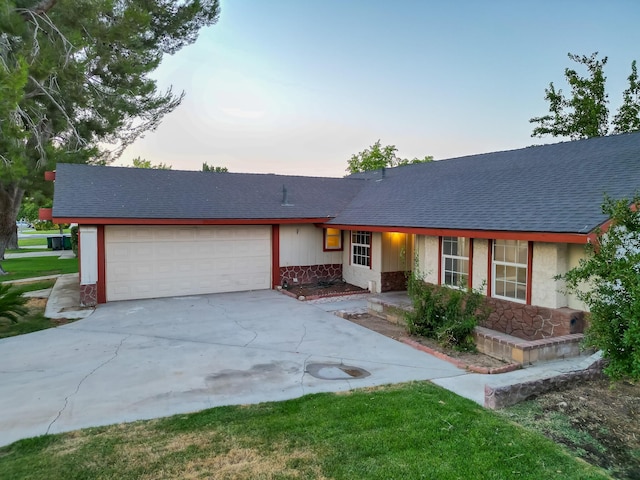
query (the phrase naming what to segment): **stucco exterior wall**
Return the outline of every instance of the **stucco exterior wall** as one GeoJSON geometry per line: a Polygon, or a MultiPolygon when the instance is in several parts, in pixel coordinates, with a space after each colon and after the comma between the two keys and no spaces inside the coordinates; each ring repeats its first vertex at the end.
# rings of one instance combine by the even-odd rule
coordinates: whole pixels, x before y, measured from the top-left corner
{"type": "Polygon", "coordinates": [[[438,284],[438,264],[439,238],[434,236],[424,236],[420,235],[416,237],[419,259],[418,257],[419,272],[427,283],[438,284]]]}
{"type": "Polygon", "coordinates": [[[342,260],[343,264],[343,278],[349,283],[366,289],[369,288],[369,282],[375,282],[375,286],[373,293],[381,293],[382,243],[382,234],[378,232],[373,232],[371,240],[371,268],[363,266],[351,264],[350,238],[351,232],[348,231],[344,233],[343,243],[344,241],[344,248],[342,260]]]}
{"type": "MultiPolygon", "coordinates": [[[[555,275],[562,274],[577,265],[580,259],[584,257],[584,246],[572,244],[535,242],[533,245],[531,305],[553,309],[567,307],[577,310],[587,310],[585,305],[573,295],[567,295],[561,292],[565,286],[564,282],[560,280],[553,280],[555,275]]],[[[429,283],[438,284],[438,263],[439,237],[417,235],[415,241],[415,250],[418,255],[418,269],[424,276],[424,280],[429,283]]],[[[486,294],[487,290],[486,285],[489,275],[488,255],[489,241],[485,239],[474,239],[472,283],[473,288],[480,289],[486,283],[482,291],[486,294]]]]}
{"type": "MultiPolygon", "coordinates": [[[[280,267],[334,264],[342,263],[343,251],[323,252],[323,230],[312,225],[297,224],[295,225],[281,225],[280,230],[280,267]]],[[[343,248],[347,235],[343,232],[343,248]]]]}
{"type": "Polygon", "coordinates": [[[80,255],[80,272],[81,270],[80,281],[80,285],[89,285],[96,284],[98,279],[98,261],[97,257],[98,253],[97,244],[97,226],[85,226],[83,225],[79,227],[80,255]]]}
{"type": "Polygon", "coordinates": [[[556,275],[565,273],[567,270],[568,258],[568,244],[534,242],[533,246],[532,277],[531,304],[549,308],[559,308],[568,306],[568,301],[566,295],[560,291],[565,288],[565,282],[561,280],[556,280],[552,277],[556,275]]]}
{"type": "MultiPolygon", "coordinates": [[[[579,259],[586,258],[587,254],[585,251],[585,245],[572,244],[568,246],[568,252],[567,269],[569,270],[579,265],[579,259]]],[[[573,294],[569,294],[571,295],[567,295],[567,299],[568,307],[579,310],[588,311],[588,307],[573,294]]]]}
{"type": "Polygon", "coordinates": [[[484,239],[473,239],[473,256],[472,287],[477,290],[481,290],[485,294],[487,293],[488,273],[488,240],[484,239]]]}

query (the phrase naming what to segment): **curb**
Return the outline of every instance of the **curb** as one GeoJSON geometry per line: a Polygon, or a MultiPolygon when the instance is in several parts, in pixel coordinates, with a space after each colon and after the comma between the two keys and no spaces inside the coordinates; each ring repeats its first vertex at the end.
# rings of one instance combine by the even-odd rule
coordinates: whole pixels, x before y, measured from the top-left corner
{"type": "Polygon", "coordinates": [[[21,279],[5,281],[0,281],[0,283],[4,283],[16,285],[27,284],[32,283],[36,283],[40,281],[50,280],[59,278],[63,274],[56,274],[54,275],[45,276],[37,277],[32,277],[21,279]]]}
{"type": "Polygon", "coordinates": [[[299,296],[287,290],[283,289],[278,289],[283,294],[301,301],[319,300],[319,299],[340,297],[344,297],[363,294],[369,294],[369,291],[363,291],[343,292],[332,294],[321,295],[299,296]]]}
{"type": "Polygon", "coordinates": [[[453,358],[448,355],[421,344],[407,337],[400,337],[399,340],[407,345],[436,357],[440,359],[448,362],[459,368],[467,370],[474,373],[485,374],[499,374],[514,371],[522,368],[522,365],[518,363],[514,363],[499,367],[486,367],[475,365],[470,365],[460,360],[453,358]]]}

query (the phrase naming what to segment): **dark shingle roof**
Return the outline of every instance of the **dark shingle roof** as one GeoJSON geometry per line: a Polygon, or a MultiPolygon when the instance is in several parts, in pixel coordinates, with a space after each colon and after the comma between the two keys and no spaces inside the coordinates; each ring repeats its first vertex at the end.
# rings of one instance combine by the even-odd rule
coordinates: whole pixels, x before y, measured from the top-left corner
{"type": "Polygon", "coordinates": [[[606,220],[600,208],[605,193],[614,199],[631,198],[640,186],[640,132],[505,151],[387,169],[383,179],[379,171],[343,178],[329,178],[271,175],[152,170],[65,164],[57,165],[53,218],[240,219],[280,219],[336,217],[330,223],[355,226],[407,227],[520,232],[588,233],[606,220]],[[283,184],[288,189],[288,206],[283,206],[283,184]]]}
{"type": "Polygon", "coordinates": [[[383,180],[379,171],[367,176],[368,187],[363,189],[340,215],[331,222],[336,224],[415,227],[478,230],[569,233],[588,233],[607,219],[601,211],[604,193],[615,199],[626,197],[630,199],[640,186],[640,133],[635,133],[589,139],[465,157],[387,169],[383,180]]]}
{"type": "Polygon", "coordinates": [[[53,216],[61,218],[134,218],[157,219],[252,219],[323,218],[332,217],[342,210],[366,182],[355,179],[290,176],[267,174],[246,174],[159,170],[65,164],[57,164],[53,216]],[[283,206],[283,186],[287,189],[288,205],[283,206]]]}

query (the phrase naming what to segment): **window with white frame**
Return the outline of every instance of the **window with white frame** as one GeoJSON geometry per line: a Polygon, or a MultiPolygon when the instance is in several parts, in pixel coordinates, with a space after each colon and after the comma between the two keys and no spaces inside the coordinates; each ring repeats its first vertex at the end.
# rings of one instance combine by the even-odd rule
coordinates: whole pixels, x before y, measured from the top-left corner
{"type": "Polygon", "coordinates": [[[517,240],[495,240],[493,244],[493,296],[522,302],[526,302],[527,278],[528,248],[528,242],[517,240]]]}
{"type": "Polygon", "coordinates": [[[361,231],[353,231],[351,235],[351,260],[353,265],[357,265],[369,267],[371,266],[371,260],[370,256],[371,246],[371,232],[361,231]]]}
{"type": "Polygon", "coordinates": [[[469,269],[469,239],[461,237],[442,237],[442,274],[441,284],[459,288],[467,286],[469,269]]]}

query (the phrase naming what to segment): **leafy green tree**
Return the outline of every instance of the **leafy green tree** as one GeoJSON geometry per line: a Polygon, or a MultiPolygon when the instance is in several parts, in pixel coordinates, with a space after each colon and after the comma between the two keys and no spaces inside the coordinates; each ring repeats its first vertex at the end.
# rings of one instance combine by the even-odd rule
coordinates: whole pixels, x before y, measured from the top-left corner
{"type": "Polygon", "coordinates": [[[545,91],[545,99],[549,104],[549,114],[539,117],[534,117],[529,120],[535,127],[531,136],[540,137],[546,135],[568,137],[573,140],[607,135],[611,133],[622,133],[640,130],[640,90],[635,59],[631,66],[632,72],[628,78],[629,86],[623,93],[623,102],[613,120],[611,132],[609,122],[608,95],[605,88],[606,80],[603,69],[608,60],[606,56],[598,60],[598,51],[588,56],[580,56],[568,53],[570,59],[586,68],[587,76],[581,76],[575,69],[565,68],[565,78],[571,90],[570,96],[565,96],[561,89],[556,90],[553,81],[545,91]]]}
{"type": "Polygon", "coordinates": [[[565,136],[574,139],[587,138],[606,135],[608,131],[608,96],[605,91],[606,78],[602,70],[607,61],[607,56],[601,60],[597,59],[598,51],[587,57],[568,53],[569,58],[575,62],[586,67],[588,73],[587,77],[580,76],[575,69],[565,68],[565,77],[571,89],[571,96],[568,98],[563,95],[562,90],[557,91],[552,81],[545,91],[545,98],[549,103],[550,114],[544,116],[531,118],[530,123],[537,124],[533,131],[532,136],[540,137],[544,135],[565,136]]]}
{"type": "Polygon", "coordinates": [[[628,78],[629,86],[623,93],[623,103],[613,120],[614,133],[623,133],[632,132],[640,130],[640,85],[637,72],[636,61],[634,60],[631,66],[632,72],[628,78]]]}
{"type": "Polygon", "coordinates": [[[39,219],[39,210],[40,206],[31,198],[24,198],[21,204],[18,215],[18,219],[24,219],[32,223],[39,219]]]}
{"type": "Polygon", "coordinates": [[[142,159],[141,157],[137,157],[132,160],[132,168],[152,169],[171,170],[173,166],[169,165],[164,164],[166,163],[161,163],[154,165],[148,160],[142,159]]]}
{"type": "Polygon", "coordinates": [[[202,171],[205,172],[221,173],[225,173],[229,172],[227,167],[215,166],[211,165],[211,166],[206,162],[205,161],[202,165],[202,171]]]}
{"type": "Polygon", "coordinates": [[[422,159],[415,158],[411,160],[399,158],[397,155],[397,149],[395,145],[381,146],[381,141],[379,140],[373,144],[373,145],[359,153],[352,155],[348,161],[348,165],[346,171],[350,174],[379,169],[386,167],[390,167],[401,166],[416,163],[421,163],[433,161],[433,156],[426,156],[422,159]]]}
{"type": "Polygon", "coordinates": [[[588,256],[580,261],[579,265],[558,278],[566,280],[567,290],[576,294],[590,309],[590,325],[585,335],[586,344],[602,350],[603,356],[608,362],[605,372],[614,379],[627,378],[640,380],[640,197],[636,197],[630,202],[626,199],[615,201],[606,197],[602,211],[610,217],[611,223],[606,232],[598,232],[597,241],[587,246],[588,256]]]}
{"type": "Polygon", "coordinates": [[[2,0],[0,4],[0,259],[15,229],[15,220],[25,191],[30,196],[49,187],[43,185],[42,172],[53,168],[58,161],[70,163],[109,163],[142,134],[157,127],[163,117],[179,105],[184,95],[158,91],[156,81],[148,76],[157,68],[165,54],[172,54],[195,41],[201,28],[216,23],[219,12],[218,0],[2,0]]]}

